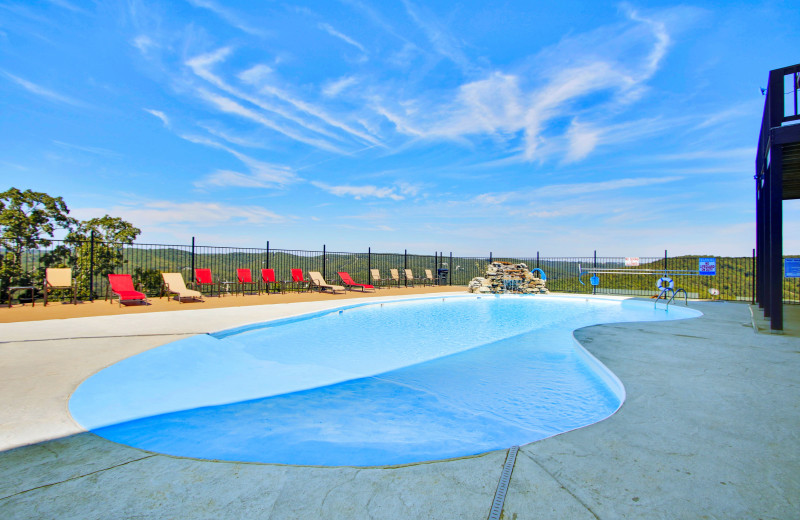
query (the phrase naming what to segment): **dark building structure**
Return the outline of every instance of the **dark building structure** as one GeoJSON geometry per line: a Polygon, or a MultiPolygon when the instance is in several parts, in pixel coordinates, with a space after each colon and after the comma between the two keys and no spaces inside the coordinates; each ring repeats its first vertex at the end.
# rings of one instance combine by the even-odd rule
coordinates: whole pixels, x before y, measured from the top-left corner
{"type": "Polygon", "coordinates": [[[765,317],[770,319],[770,328],[774,331],[783,330],[783,291],[784,281],[783,258],[783,200],[800,199],[800,116],[798,112],[798,91],[800,87],[800,64],[770,71],[755,166],[757,229],[757,256],[756,297],[765,317]]]}

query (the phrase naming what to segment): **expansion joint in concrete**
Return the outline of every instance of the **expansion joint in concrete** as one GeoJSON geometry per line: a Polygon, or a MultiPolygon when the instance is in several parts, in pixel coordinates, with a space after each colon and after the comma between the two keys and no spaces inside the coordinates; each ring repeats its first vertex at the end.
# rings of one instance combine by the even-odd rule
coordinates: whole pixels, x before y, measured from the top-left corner
{"type": "Polygon", "coordinates": [[[21,343],[59,341],[79,340],[100,339],[105,339],[126,338],[176,336],[198,335],[209,334],[209,332],[201,331],[194,331],[190,332],[160,333],[129,334],[117,335],[103,335],[68,337],[50,338],[19,339],[7,341],[0,341],[0,344],[21,343]]]}
{"type": "Polygon", "coordinates": [[[0,497],[0,501],[7,500],[7,499],[41,489],[44,489],[59,485],[64,483],[81,479],[97,474],[98,474],[124,466],[136,462],[158,456],[157,454],[153,454],[147,456],[127,461],[116,465],[73,477],[60,481],[46,484],[18,492],[4,497],[0,497]]]}
{"type": "Polygon", "coordinates": [[[568,493],[597,520],[601,520],[599,516],[593,511],[591,507],[582,500],[570,489],[543,465],[530,454],[520,450],[523,454],[535,464],[559,485],[561,489],[562,489],[568,493]]]}

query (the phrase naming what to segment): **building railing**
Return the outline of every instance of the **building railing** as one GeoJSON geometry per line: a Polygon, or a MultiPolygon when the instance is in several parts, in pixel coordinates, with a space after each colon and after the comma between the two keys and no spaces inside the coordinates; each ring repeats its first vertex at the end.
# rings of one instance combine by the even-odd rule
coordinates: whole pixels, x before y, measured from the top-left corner
{"type": "MultiPolygon", "coordinates": [[[[401,285],[408,285],[402,271],[409,268],[417,279],[424,277],[426,269],[431,271],[437,285],[466,286],[474,277],[485,276],[490,261],[525,263],[530,269],[540,268],[547,274],[547,288],[554,292],[593,293],[586,275],[579,281],[579,264],[583,268],[613,269],[613,273],[599,273],[600,284],[593,291],[599,294],[654,296],[658,294],[657,285],[658,275],[641,275],[634,271],[697,271],[700,255],[640,258],[636,267],[626,266],[625,257],[544,257],[539,255],[527,257],[502,257],[491,254],[484,257],[457,256],[436,252],[430,255],[403,253],[329,251],[326,246],[316,251],[269,248],[244,248],[201,245],[149,244],[66,243],[55,240],[48,248],[26,251],[20,265],[23,278],[10,283],[0,279],[0,296],[7,298],[7,285],[32,285],[41,289],[45,267],[71,267],[79,287],[79,296],[83,299],[103,298],[106,294],[108,272],[129,273],[148,295],[155,296],[161,292],[161,272],[180,272],[188,284],[194,280],[194,269],[211,268],[215,282],[237,282],[236,269],[251,269],[254,279],[260,279],[260,268],[273,268],[278,280],[291,280],[290,270],[319,271],[330,282],[339,282],[337,271],[346,271],[358,283],[371,283],[370,269],[378,269],[382,277],[388,278],[390,269],[399,269],[401,285]],[[102,261],[101,250],[118,251],[113,265],[102,261]]],[[[712,276],[671,275],[677,288],[682,288],[695,298],[753,302],[755,286],[755,256],[749,257],[716,257],[716,274],[712,276]]],[[[800,278],[784,278],[784,302],[800,304],[800,278]]]]}

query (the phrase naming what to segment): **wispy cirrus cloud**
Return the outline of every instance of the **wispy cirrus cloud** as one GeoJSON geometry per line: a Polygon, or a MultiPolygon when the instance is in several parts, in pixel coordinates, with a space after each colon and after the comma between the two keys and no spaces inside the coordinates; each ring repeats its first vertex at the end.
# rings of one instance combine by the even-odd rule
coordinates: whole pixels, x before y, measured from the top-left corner
{"type": "Polygon", "coordinates": [[[180,135],[181,138],[190,142],[222,150],[232,155],[248,168],[249,172],[245,173],[225,169],[216,171],[192,183],[198,188],[217,187],[247,187],[270,188],[280,188],[302,180],[296,175],[292,169],[286,166],[271,164],[254,158],[206,137],[193,135],[180,135]]]}
{"type": "Polygon", "coordinates": [[[334,152],[342,153],[342,150],[326,141],[319,139],[310,138],[295,131],[254,110],[248,108],[234,100],[201,88],[196,92],[197,96],[210,104],[222,112],[235,115],[250,120],[295,140],[315,147],[334,152]]]}
{"type": "Polygon", "coordinates": [[[170,120],[164,112],[158,110],[145,108],[144,111],[154,116],[160,120],[166,128],[170,128],[170,120]]]}
{"type": "Polygon", "coordinates": [[[46,0],[51,4],[62,8],[76,13],[87,14],[88,12],[83,9],[78,7],[71,3],[65,0],[46,0]]]}
{"type": "MultiPolygon", "coordinates": [[[[239,74],[239,78],[257,89],[261,95],[265,94],[289,106],[282,106],[269,102],[261,96],[248,93],[231,85],[211,70],[213,66],[224,61],[232,52],[231,47],[224,47],[210,53],[197,56],[185,62],[195,74],[218,89],[265,112],[289,121],[301,129],[340,141],[350,137],[375,144],[380,143],[376,138],[341,121],[328,114],[323,110],[294,96],[268,82],[271,70],[267,65],[257,65],[239,74]],[[344,135],[336,133],[343,130],[344,135]],[[303,117],[302,113],[312,118],[303,117]]],[[[213,102],[220,108],[252,119],[295,140],[320,148],[339,153],[345,152],[341,148],[323,139],[306,136],[286,125],[265,117],[233,100],[225,100],[220,96],[202,88],[197,91],[204,98],[213,102]]]]}
{"type": "Polygon", "coordinates": [[[53,140],[53,143],[63,148],[81,151],[89,153],[96,155],[112,157],[110,156],[121,156],[122,154],[105,148],[82,145],[78,145],[57,140],[53,140]]]}
{"type": "Polygon", "coordinates": [[[562,199],[577,196],[634,188],[639,188],[656,185],[677,182],[685,178],[681,176],[671,176],[667,177],[645,177],[616,179],[607,181],[563,184],[555,184],[510,192],[480,194],[474,197],[474,202],[489,205],[501,205],[512,201],[529,200],[533,198],[540,199],[562,199]]]}
{"type": "Polygon", "coordinates": [[[263,30],[252,26],[251,24],[244,21],[243,18],[229,9],[225,8],[210,0],[189,0],[190,3],[196,7],[207,9],[215,14],[232,26],[244,32],[255,36],[264,37],[268,36],[269,32],[263,30]]]}
{"type": "Polygon", "coordinates": [[[408,0],[402,0],[407,13],[413,22],[421,29],[428,39],[435,52],[444,57],[450,60],[465,72],[470,73],[474,72],[476,68],[470,61],[466,54],[463,52],[461,43],[455,38],[450,33],[437,19],[430,10],[414,4],[408,0]]]}
{"type": "Polygon", "coordinates": [[[189,225],[195,227],[210,227],[225,224],[240,223],[254,225],[273,223],[282,223],[292,219],[290,217],[281,215],[263,207],[252,205],[235,205],[213,202],[178,202],[171,200],[146,200],[117,205],[111,208],[88,208],[72,211],[79,217],[83,214],[113,214],[142,226],[157,228],[161,226],[189,225]]]}
{"type": "Polygon", "coordinates": [[[336,196],[350,196],[357,200],[365,198],[391,199],[397,201],[403,200],[405,197],[399,193],[398,187],[379,187],[372,185],[364,185],[360,186],[348,185],[332,185],[317,181],[311,181],[312,185],[336,196]]]}
{"type": "MultiPolygon", "coordinates": [[[[537,76],[545,81],[533,88],[525,77],[527,71],[516,72],[496,70],[483,74],[482,78],[466,82],[453,91],[437,97],[420,97],[397,101],[388,96],[375,96],[373,109],[394,124],[398,132],[423,140],[439,139],[460,140],[471,137],[492,136],[508,142],[522,140],[521,157],[528,161],[542,158],[541,146],[544,142],[555,137],[568,141],[564,148],[565,162],[575,162],[583,159],[614,133],[605,130],[609,123],[605,119],[641,97],[645,84],[660,66],[671,41],[665,24],[643,16],[631,8],[624,8],[629,23],[625,27],[604,28],[588,35],[580,35],[565,39],[554,48],[541,53],[545,68],[537,71],[537,76]],[[564,134],[557,134],[551,123],[566,115],[574,114],[577,103],[602,93],[606,94],[594,112],[584,108],[580,119],[573,117],[573,123],[564,134]],[[630,61],[630,49],[636,49],[640,56],[639,61],[630,61]],[[550,54],[556,55],[561,59],[549,58],[550,54]],[[575,58],[581,56],[591,56],[586,59],[575,58]]],[[[408,13],[415,13],[415,7],[407,1],[408,13]]]]}
{"type": "Polygon", "coordinates": [[[357,77],[352,76],[346,76],[330,82],[323,87],[322,92],[325,97],[336,97],[342,92],[358,83],[357,77]]]}
{"type": "Polygon", "coordinates": [[[326,32],[332,36],[341,40],[358,49],[363,53],[366,54],[367,52],[364,46],[352,38],[341,32],[337,30],[328,23],[319,23],[318,27],[326,32]]]}
{"type": "Polygon", "coordinates": [[[0,70],[0,72],[9,79],[29,92],[50,101],[69,105],[82,108],[88,108],[90,105],[82,101],[60,93],[42,86],[10,73],[6,71],[0,70]]]}

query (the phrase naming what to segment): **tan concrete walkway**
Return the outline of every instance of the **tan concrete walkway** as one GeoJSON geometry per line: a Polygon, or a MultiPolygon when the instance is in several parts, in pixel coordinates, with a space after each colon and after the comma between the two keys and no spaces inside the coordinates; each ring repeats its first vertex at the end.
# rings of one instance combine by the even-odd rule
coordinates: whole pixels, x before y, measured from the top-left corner
{"type": "MultiPolygon", "coordinates": [[[[80,430],[67,413],[67,398],[82,380],[115,361],[181,337],[336,306],[342,302],[330,298],[322,301],[222,309],[194,308],[190,310],[0,324],[0,480],[0,518],[396,518],[487,519],[505,456],[505,450],[470,458],[390,468],[321,468],[205,461],[172,457],[121,446],[80,430]]],[[[603,325],[577,331],[575,337],[622,379],[629,398],[617,414],[598,424],[524,446],[517,457],[503,518],[800,518],[800,339],[754,333],[748,305],[727,303],[693,303],[706,316],[684,321],[603,325]]]]}

